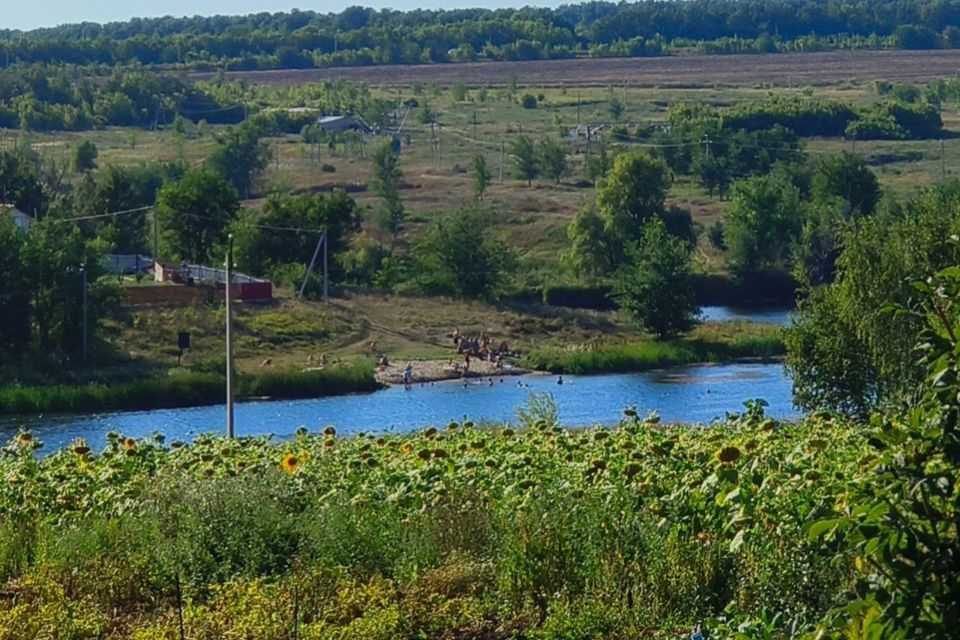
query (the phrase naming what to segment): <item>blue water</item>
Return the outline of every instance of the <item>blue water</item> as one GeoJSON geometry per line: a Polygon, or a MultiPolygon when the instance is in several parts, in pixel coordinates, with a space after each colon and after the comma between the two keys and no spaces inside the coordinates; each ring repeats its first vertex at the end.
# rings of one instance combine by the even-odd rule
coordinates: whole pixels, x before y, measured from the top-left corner
{"type": "MultiPolygon", "coordinates": [[[[791,401],[791,385],[780,364],[741,364],[702,365],[633,374],[566,376],[560,386],[555,376],[533,375],[495,379],[493,385],[472,380],[465,388],[462,382],[444,382],[410,388],[392,387],[378,392],[307,400],[250,402],[237,404],[235,413],[237,435],[273,433],[280,437],[291,436],[301,424],[314,432],[331,423],[342,433],[385,431],[401,432],[431,425],[444,425],[453,420],[506,422],[515,420],[517,408],[534,392],[550,392],[558,405],[561,422],[569,427],[617,423],[625,407],[635,406],[641,415],[656,410],[665,422],[708,423],[730,411],[742,411],[744,401],[759,398],[769,402],[768,414],[782,419],[800,416],[791,401]]],[[[44,416],[0,422],[0,440],[6,440],[21,427],[30,428],[45,444],[45,452],[84,437],[93,448],[102,448],[108,431],[118,431],[131,437],[143,437],[160,431],[169,439],[190,439],[201,432],[224,432],[224,405],[205,407],[74,416],[44,416]]]]}
{"type": "Polygon", "coordinates": [[[782,325],[787,325],[790,320],[789,316],[795,309],[791,307],[743,307],[721,306],[706,306],[701,308],[700,318],[706,322],[726,322],[739,320],[782,325]]]}

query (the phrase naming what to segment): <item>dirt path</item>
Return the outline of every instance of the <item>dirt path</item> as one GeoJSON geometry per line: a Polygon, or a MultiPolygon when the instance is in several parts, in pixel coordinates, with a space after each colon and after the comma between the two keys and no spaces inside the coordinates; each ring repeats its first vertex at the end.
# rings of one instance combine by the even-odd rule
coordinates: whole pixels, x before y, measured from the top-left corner
{"type": "MultiPolygon", "coordinates": [[[[389,85],[409,85],[416,82],[446,85],[461,82],[469,86],[503,86],[515,76],[520,84],[544,86],[603,86],[625,82],[632,86],[690,87],[721,85],[748,86],[769,83],[796,86],[834,84],[848,80],[869,81],[879,79],[914,82],[956,76],[960,70],[960,50],[913,51],[891,50],[864,50],[754,55],[691,55],[645,58],[589,58],[566,60],[349,67],[299,70],[243,71],[226,73],[230,79],[243,79],[253,84],[288,85],[337,79],[389,85]]],[[[192,78],[208,81],[214,73],[193,73],[192,78]]]]}

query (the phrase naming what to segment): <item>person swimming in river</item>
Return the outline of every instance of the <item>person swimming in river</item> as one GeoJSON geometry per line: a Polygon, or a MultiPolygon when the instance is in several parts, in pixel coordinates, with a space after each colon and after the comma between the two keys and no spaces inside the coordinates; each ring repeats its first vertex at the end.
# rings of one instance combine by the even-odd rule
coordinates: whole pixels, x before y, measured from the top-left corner
{"type": "Polygon", "coordinates": [[[403,373],[403,381],[405,388],[409,389],[411,385],[412,381],[413,366],[412,362],[408,362],[405,367],[403,373]]]}
{"type": "Polygon", "coordinates": [[[564,384],[563,377],[564,376],[560,375],[557,380],[557,384],[560,385],[564,384]]]}

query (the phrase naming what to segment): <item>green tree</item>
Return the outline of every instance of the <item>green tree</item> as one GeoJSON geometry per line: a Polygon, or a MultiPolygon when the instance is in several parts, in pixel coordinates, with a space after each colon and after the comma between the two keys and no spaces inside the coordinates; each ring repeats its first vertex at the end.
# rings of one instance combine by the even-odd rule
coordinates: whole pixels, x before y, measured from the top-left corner
{"type": "Polygon", "coordinates": [[[242,198],[248,198],[255,181],[268,165],[271,157],[271,152],[266,142],[262,141],[258,128],[252,122],[231,127],[216,136],[216,146],[207,161],[207,165],[225,178],[242,198]]]}
{"type": "Polygon", "coordinates": [[[666,163],[661,159],[652,157],[644,152],[635,151],[618,155],[615,159],[606,179],[599,185],[597,196],[598,210],[607,221],[608,228],[633,241],[639,240],[643,226],[651,218],[660,215],[663,211],[666,193],[672,183],[672,177],[666,163]]]}
{"type": "Polygon", "coordinates": [[[375,150],[372,158],[373,166],[373,178],[370,183],[370,189],[382,200],[381,207],[377,210],[376,218],[378,226],[391,234],[391,243],[394,243],[403,223],[405,214],[400,192],[402,181],[402,172],[399,166],[399,156],[395,154],[390,141],[386,141],[375,150]]]}
{"type": "Polygon", "coordinates": [[[657,335],[661,340],[687,331],[695,325],[698,308],[694,300],[694,293],[690,263],[690,247],[681,240],[669,234],[663,222],[657,217],[643,225],[640,243],[629,250],[630,264],[621,268],[614,282],[614,296],[620,307],[642,328],[657,335]]]}
{"type": "Polygon", "coordinates": [[[74,170],[78,172],[88,172],[96,169],[97,165],[96,160],[98,156],[98,150],[95,143],[90,140],[83,140],[78,143],[74,149],[72,160],[74,170]]]}
{"type": "Polygon", "coordinates": [[[42,180],[35,166],[23,153],[14,151],[0,151],[0,203],[15,205],[21,210],[30,214],[42,214],[46,212],[49,200],[49,196],[42,180]]]}
{"type": "Polygon", "coordinates": [[[585,173],[588,180],[595,182],[606,177],[612,165],[612,161],[607,150],[607,144],[601,140],[596,147],[596,153],[587,158],[585,166],[585,173]]]}
{"type": "Polygon", "coordinates": [[[65,224],[50,215],[31,226],[21,253],[23,265],[30,265],[27,274],[28,286],[32,294],[31,316],[35,327],[39,347],[47,353],[58,352],[75,355],[82,347],[83,305],[83,269],[88,283],[87,318],[89,337],[93,336],[100,321],[106,314],[116,297],[116,287],[110,282],[102,280],[105,249],[104,244],[97,240],[88,241],[78,227],[65,224]]]}
{"type": "Polygon", "coordinates": [[[593,278],[598,278],[612,272],[614,268],[611,258],[619,252],[612,249],[610,245],[611,241],[616,241],[615,237],[608,233],[604,219],[599,215],[594,207],[587,207],[579,212],[570,223],[567,229],[567,234],[571,244],[569,255],[570,262],[577,274],[593,278]]]}
{"type": "Polygon", "coordinates": [[[329,264],[331,280],[339,281],[343,275],[337,257],[346,250],[349,237],[360,229],[360,222],[355,201],[342,190],[338,189],[328,194],[271,195],[260,212],[252,212],[235,224],[234,232],[237,262],[241,269],[256,275],[266,275],[279,266],[290,263],[307,266],[317,246],[319,235],[315,230],[326,230],[329,244],[329,264]],[[302,229],[307,231],[295,232],[288,229],[302,229]]]}
{"type": "Polygon", "coordinates": [[[885,312],[892,306],[906,306],[917,293],[911,282],[924,279],[949,266],[960,263],[960,246],[950,238],[960,233],[960,185],[931,190],[904,205],[858,221],[841,235],[835,280],[821,293],[810,296],[785,332],[788,370],[794,381],[794,395],[798,405],[807,411],[823,407],[862,413],[882,405],[899,404],[910,398],[923,376],[914,359],[914,340],[923,326],[915,316],[885,312]]]}
{"type": "Polygon", "coordinates": [[[160,190],[157,200],[158,219],[163,231],[164,244],[169,257],[186,260],[201,264],[208,262],[212,256],[212,250],[225,240],[228,227],[236,218],[239,206],[236,190],[220,174],[205,168],[189,170],[179,181],[167,184],[160,190]]]}
{"type": "Polygon", "coordinates": [[[751,178],[734,183],[731,200],[723,215],[724,241],[728,248],[728,259],[732,267],[740,274],[782,265],[788,256],[788,251],[797,237],[801,223],[801,208],[800,195],[795,186],[778,177],[770,175],[751,178]]]}
{"type": "Polygon", "coordinates": [[[0,208],[0,293],[0,349],[0,353],[13,354],[22,350],[29,340],[30,328],[30,291],[27,279],[28,271],[22,257],[27,234],[15,225],[12,218],[0,208]]]}
{"type": "Polygon", "coordinates": [[[540,168],[534,143],[527,135],[520,135],[512,144],[511,153],[513,161],[514,171],[514,176],[519,179],[526,180],[529,187],[532,183],[532,180],[536,178],[540,175],[540,168]]]}
{"type": "Polygon", "coordinates": [[[432,225],[417,246],[415,279],[422,290],[429,293],[439,293],[470,298],[495,296],[515,261],[513,253],[506,244],[488,232],[493,218],[489,211],[476,208],[470,208],[446,217],[432,225]]]}
{"type": "MultiPolygon", "coordinates": [[[[109,165],[99,172],[85,202],[78,203],[77,209],[96,215],[113,212],[129,212],[155,203],[157,194],[164,181],[162,169],[156,165],[147,165],[128,167],[109,165]]],[[[148,212],[144,211],[125,213],[100,220],[99,235],[110,242],[117,253],[135,253],[143,250],[147,247],[146,228],[148,212]]]]}
{"type": "Polygon", "coordinates": [[[812,179],[812,194],[815,200],[827,200],[833,198],[840,198],[846,203],[845,218],[853,218],[872,214],[881,196],[881,189],[876,176],[861,157],[847,152],[838,155],[825,157],[818,163],[812,179]]]}
{"type": "Polygon", "coordinates": [[[478,154],[474,157],[473,168],[473,191],[478,201],[483,201],[484,195],[492,179],[492,174],[487,165],[486,158],[482,154],[478,154]]]}
{"type": "Polygon", "coordinates": [[[537,161],[541,169],[543,175],[559,184],[561,177],[567,172],[568,166],[566,152],[561,142],[552,138],[547,138],[540,141],[537,148],[537,161]]]}

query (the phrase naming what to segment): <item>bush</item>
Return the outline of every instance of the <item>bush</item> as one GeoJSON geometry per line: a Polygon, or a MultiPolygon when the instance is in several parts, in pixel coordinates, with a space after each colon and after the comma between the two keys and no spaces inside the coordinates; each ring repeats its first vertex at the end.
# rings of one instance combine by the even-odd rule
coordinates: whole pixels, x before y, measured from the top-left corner
{"type": "Polygon", "coordinates": [[[520,102],[522,107],[525,109],[536,109],[538,105],[537,98],[532,94],[527,93],[523,95],[520,102]]]}

